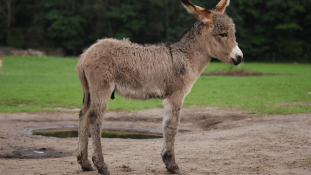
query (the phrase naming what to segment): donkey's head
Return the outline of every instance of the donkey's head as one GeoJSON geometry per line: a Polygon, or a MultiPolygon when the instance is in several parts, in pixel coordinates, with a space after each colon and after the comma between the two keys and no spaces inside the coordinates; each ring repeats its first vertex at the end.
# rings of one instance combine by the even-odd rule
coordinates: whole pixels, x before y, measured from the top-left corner
{"type": "Polygon", "coordinates": [[[243,59],[243,54],[239,47],[236,41],[235,32],[235,26],[233,20],[224,13],[226,8],[229,4],[230,0],[221,0],[216,7],[212,10],[208,10],[204,8],[195,5],[188,0],[180,0],[189,13],[199,20],[205,24],[205,28],[203,29],[202,36],[205,39],[207,48],[211,56],[217,58],[222,61],[227,63],[231,63],[235,65],[239,65],[243,59]]]}

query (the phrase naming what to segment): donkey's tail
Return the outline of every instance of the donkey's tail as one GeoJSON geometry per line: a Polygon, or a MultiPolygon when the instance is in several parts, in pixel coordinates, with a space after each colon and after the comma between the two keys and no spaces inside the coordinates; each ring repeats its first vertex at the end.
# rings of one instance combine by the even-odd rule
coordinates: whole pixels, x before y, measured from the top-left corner
{"type": "Polygon", "coordinates": [[[90,95],[88,83],[85,73],[84,69],[79,66],[78,65],[77,70],[78,74],[81,82],[84,94],[83,101],[83,109],[87,109],[89,107],[90,103],[90,95]]]}

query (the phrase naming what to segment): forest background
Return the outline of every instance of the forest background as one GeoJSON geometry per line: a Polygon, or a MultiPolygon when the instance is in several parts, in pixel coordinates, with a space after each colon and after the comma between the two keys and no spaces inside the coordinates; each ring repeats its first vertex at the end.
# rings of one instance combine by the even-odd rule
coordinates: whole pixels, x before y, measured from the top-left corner
{"type": "MultiPolygon", "coordinates": [[[[196,21],[183,7],[179,0],[0,0],[0,46],[8,46],[20,49],[32,48],[44,51],[49,54],[51,50],[61,49],[65,55],[80,55],[82,51],[101,38],[110,37],[121,39],[129,37],[132,42],[143,43],[154,43],[170,41],[178,37],[181,32],[196,21]]],[[[235,21],[237,33],[237,40],[246,60],[257,62],[263,61],[276,62],[310,62],[311,52],[311,0],[233,0],[225,12],[235,21]]],[[[192,0],[192,3],[211,10],[220,0],[192,0]]]]}

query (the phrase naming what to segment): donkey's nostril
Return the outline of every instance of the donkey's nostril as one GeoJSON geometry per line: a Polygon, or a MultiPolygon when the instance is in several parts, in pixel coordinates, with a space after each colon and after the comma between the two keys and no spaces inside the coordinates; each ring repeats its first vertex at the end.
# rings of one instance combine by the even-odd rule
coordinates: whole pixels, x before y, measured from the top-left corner
{"type": "Polygon", "coordinates": [[[243,58],[241,57],[243,56],[237,56],[237,62],[240,64],[241,63],[243,58]]]}
{"type": "Polygon", "coordinates": [[[233,58],[231,58],[231,60],[232,64],[236,65],[240,64],[233,58]]]}
{"type": "Polygon", "coordinates": [[[238,56],[235,58],[231,58],[231,60],[232,64],[237,65],[238,65],[242,62],[243,58],[242,56],[238,56]]]}

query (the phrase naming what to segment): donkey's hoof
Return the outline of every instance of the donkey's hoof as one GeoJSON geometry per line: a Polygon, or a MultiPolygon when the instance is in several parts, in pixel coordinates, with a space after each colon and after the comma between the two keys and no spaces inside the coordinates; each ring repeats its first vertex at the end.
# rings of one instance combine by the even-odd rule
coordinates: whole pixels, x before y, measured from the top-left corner
{"type": "Polygon", "coordinates": [[[176,170],[172,173],[175,174],[180,174],[182,173],[178,170],[176,170]]]}
{"type": "Polygon", "coordinates": [[[176,169],[178,170],[168,170],[170,173],[175,174],[181,174],[180,170],[176,169]]]}
{"type": "Polygon", "coordinates": [[[82,167],[82,170],[85,171],[94,171],[94,169],[91,165],[91,167],[87,168],[82,167]]]}
{"type": "Polygon", "coordinates": [[[109,173],[108,169],[105,169],[98,172],[101,174],[106,175],[110,175],[110,171],[109,173]]]}

